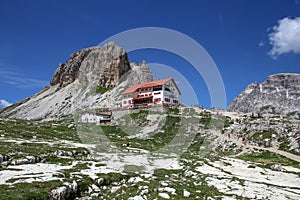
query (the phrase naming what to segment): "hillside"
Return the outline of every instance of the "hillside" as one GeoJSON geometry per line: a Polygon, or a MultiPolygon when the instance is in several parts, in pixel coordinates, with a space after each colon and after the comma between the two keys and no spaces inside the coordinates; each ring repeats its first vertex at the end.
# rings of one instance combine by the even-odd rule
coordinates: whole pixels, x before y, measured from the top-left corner
{"type": "Polygon", "coordinates": [[[131,113],[115,116],[115,126],[97,126],[76,121],[76,118],[64,118],[58,121],[52,121],[0,119],[0,167],[0,185],[1,199],[76,199],[128,199],[132,200],[159,199],[300,199],[300,193],[299,120],[283,116],[269,115],[258,118],[236,113],[220,111],[214,111],[188,107],[177,110],[136,110],[131,113]],[[247,139],[246,143],[242,142],[243,135],[247,139]]]}

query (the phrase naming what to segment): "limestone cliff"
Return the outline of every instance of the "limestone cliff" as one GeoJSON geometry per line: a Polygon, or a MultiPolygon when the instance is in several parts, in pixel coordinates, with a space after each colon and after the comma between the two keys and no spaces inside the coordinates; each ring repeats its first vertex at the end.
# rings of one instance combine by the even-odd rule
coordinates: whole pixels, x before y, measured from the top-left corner
{"type": "Polygon", "coordinates": [[[121,100],[121,92],[133,84],[151,81],[153,80],[153,75],[144,61],[139,65],[129,62],[126,51],[120,47],[113,43],[109,43],[101,47],[92,47],[84,49],[72,54],[69,61],[64,64],[59,64],[50,82],[50,86],[45,88],[40,92],[30,97],[25,100],[6,108],[0,112],[0,116],[15,118],[28,119],[53,118],[76,113],[79,110],[103,108],[114,108],[120,106],[121,100]],[[97,89],[101,87],[101,92],[97,89]]]}
{"type": "Polygon", "coordinates": [[[239,94],[229,106],[228,109],[229,111],[248,112],[260,112],[289,114],[296,113],[300,113],[300,74],[287,73],[278,74],[270,75],[267,80],[261,83],[252,83],[240,94],[239,94]]]}
{"type": "Polygon", "coordinates": [[[56,70],[49,84],[52,86],[59,84],[59,87],[64,87],[73,82],[77,79],[82,83],[95,82],[99,85],[103,87],[108,87],[117,85],[121,76],[122,76],[131,69],[129,61],[127,57],[125,50],[118,46],[113,43],[108,43],[102,48],[98,46],[84,49],[74,53],[70,55],[70,60],[64,64],[61,63],[56,70]]]}

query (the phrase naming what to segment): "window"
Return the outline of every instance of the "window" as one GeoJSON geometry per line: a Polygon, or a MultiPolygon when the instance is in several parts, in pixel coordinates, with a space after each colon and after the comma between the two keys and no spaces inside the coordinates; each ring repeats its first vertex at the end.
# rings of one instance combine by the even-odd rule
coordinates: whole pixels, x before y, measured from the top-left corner
{"type": "Polygon", "coordinates": [[[178,104],[178,100],[173,100],[173,103],[178,104]]]}
{"type": "Polygon", "coordinates": [[[165,98],[165,102],[170,102],[170,99],[169,98],[165,98]]]}
{"type": "Polygon", "coordinates": [[[160,92],[155,92],[154,95],[158,95],[162,93],[160,92]]]}
{"type": "Polygon", "coordinates": [[[126,104],[127,102],[128,101],[123,101],[123,104],[126,104]]]}
{"type": "Polygon", "coordinates": [[[165,87],[165,91],[171,92],[169,88],[167,87],[165,87]]]}
{"type": "Polygon", "coordinates": [[[155,86],[153,87],[153,91],[158,91],[162,90],[162,85],[158,85],[160,86],[155,86]]]}
{"type": "Polygon", "coordinates": [[[155,98],[154,101],[154,103],[160,102],[161,100],[161,98],[155,98]]]}

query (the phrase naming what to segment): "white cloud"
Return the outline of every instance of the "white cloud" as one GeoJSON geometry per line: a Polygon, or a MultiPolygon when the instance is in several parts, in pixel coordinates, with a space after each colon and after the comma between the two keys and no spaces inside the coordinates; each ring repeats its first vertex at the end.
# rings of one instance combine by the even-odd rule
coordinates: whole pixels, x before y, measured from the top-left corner
{"type": "Polygon", "coordinates": [[[12,105],[12,104],[7,101],[3,99],[0,99],[0,108],[4,108],[9,106],[12,105]]]}
{"type": "Polygon", "coordinates": [[[40,88],[49,85],[49,82],[44,80],[34,79],[25,77],[21,74],[11,70],[6,70],[8,69],[2,66],[4,65],[0,63],[0,82],[12,85],[18,88],[25,89],[31,89],[40,88]]]}
{"type": "Polygon", "coordinates": [[[278,21],[278,25],[276,25],[270,30],[272,31],[269,35],[270,44],[272,45],[272,49],[268,52],[273,58],[277,58],[278,56],[282,54],[291,52],[296,53],[300,53],[300,17],[292,18],[287,17],[278,21]]]}

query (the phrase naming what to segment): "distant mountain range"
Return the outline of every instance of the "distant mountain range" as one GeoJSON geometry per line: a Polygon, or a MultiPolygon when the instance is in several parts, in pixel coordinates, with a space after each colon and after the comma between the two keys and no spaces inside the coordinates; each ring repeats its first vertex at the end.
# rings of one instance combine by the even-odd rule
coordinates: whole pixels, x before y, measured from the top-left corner
{"type": "Polygon", "coordinates": [[[285,114],[293,115],[299,113],[300,113],[300,74],[290,73],[283,73],[279,74],[270,75],[267,80],[261,83],[252,83],[246,87],[246,89],[234,99],[234,101],[229,105],[228,109],[229,111],[246,112],[262,113],[285,114]]]}

